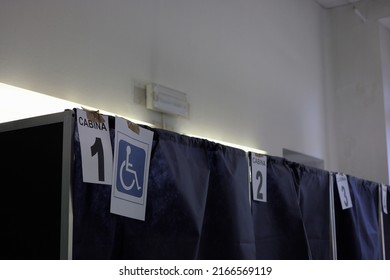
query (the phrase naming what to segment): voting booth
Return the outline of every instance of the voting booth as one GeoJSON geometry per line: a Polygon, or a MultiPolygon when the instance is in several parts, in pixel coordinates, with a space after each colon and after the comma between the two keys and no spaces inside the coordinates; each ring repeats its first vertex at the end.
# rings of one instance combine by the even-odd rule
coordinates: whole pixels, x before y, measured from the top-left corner
{"type": "Polygon", "coordinates": [[[74,117],[73,111],[66,112],[0,124],[0,138],[1,186],[2,192],[0,198],[0,218],[2,226],[0,232],[0,259],[66,259],[71,258],[72,230],[70,199],[71,175],[74,117]]]}
{"type": "Polygon", "coordinates": [[[313,168],[278,157],[247,152],[203,139],[182,135],[169,131],[135,124],[123,118],[103,115],[96,112],[73,109],[60,113],[0,124],[0,138],[2,181],[1,211],[2,229],[0,233],[0,259],[217,259],[284,259],[288,260],[335,259],[382,259],[389,256],[390,219],[387,213],[388,186],[339,173],[313,168]]]}

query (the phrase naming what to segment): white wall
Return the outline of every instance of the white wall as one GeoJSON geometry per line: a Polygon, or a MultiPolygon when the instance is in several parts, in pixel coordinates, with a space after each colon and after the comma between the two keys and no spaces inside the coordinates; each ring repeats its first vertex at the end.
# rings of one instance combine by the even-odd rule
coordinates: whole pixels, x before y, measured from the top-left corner
{"type": "Polygon", "coordinates": [[[363,178],[381,182],[388,182],[388,170],[386,136],[386,130],[381,62],[379,27],[378,19],[390,15],[390,2],[385,0],[375,0],[371,1],[362,1],[357,4],[358,8],[367,19],[364,23],[354,13],[351,6],[344,6],[330,11],[331,35],[331,53],[333,68],[328,72],[332,74],[332,87],[326,91],[332,101],[326,104],[332,104],[329,126],[331,136],[329,140],[329,159],[328,164],[336,171],[340,171],[363,178]]]}
{"type": "Polygon", "coordinates": [[[189,119],[168,120],[170,126],[179,132],[205,136],[263,149],[272,155],[281,156],[283,147],[321,158],[326,158],[323,88],[322,40],[322,25],[325,21],[326,12],[311,0],[130,0],[34,0],[2,0],[0,4],[0,82],[7,83],[63,98],[134,118],[150,122],[160,122],[160,116],[149,112],[134,102],[132,80],[154,82],[186,92],[189,96],[191,106],[189,119]]]}

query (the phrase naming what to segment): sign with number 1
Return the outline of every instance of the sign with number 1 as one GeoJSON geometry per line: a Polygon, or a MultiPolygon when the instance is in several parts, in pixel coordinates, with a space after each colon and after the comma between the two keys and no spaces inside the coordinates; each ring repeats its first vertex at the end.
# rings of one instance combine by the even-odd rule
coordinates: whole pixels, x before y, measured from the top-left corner
{"type": "Polygon", "coordinates": [[[88,112],[78,109],[77,112],[77,123],[80,142],[83,177],[83,182],[101,184],[111,185],[112,181],[112,149],[109,131],[108,116],[101,115],[96,112],[88,112]]]}

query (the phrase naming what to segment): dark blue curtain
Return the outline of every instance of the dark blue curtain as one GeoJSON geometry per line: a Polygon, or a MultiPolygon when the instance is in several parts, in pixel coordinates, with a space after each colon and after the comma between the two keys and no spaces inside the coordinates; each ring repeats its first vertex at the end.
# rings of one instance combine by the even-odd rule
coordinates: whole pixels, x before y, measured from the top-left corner
{"type": "MultiPolygon", "coordinates": [[[[139,221],[110,213],[111,186],[83,183],[82,176],[80,146],[76,124],[74,142],[74,166],[72,191],[73,205],[73,259],[80,259],[331,259],[329,203],[329,179],[328,172],[305,166],[272,156],[267,156],[267,203],[253,201],[250,207],[248,181],[248,160],[245,151],[159,129],[146,128],[154,131],[149,178],[146,221],[139,221]]],[[[377,212],[378,199],[377,184],[349,176],[353,208],[342,211],[335,179],[334,184],[338,259],[381,259],[381,248],[377,212]]],[[[390,253],[390,220],[388,215],[384,215],[387,250],[387,257],[390,253]]],[[[109,117],[111,138],[114,144],[114,117],[109,117]]]]}
{"type": "Polygon", "coordinates": [[[291,163],[290,166],[296,177],[296,181],[298,185],[298,199],[302,217],[306,232],[306,235],[308,240],[311,259],[322,260],[332,259],[331,247],[330,224],[330,206],[329,183],[329,172],[295,163],[291,163]]]}
{"type": "Polygon", "coordinates": [[[378,184],[351,176],[347,176],[348,180],[353,207],[348,209],[342,210],[336,180],[334,175],[334,193],[337,245],[337,258],[342,260],[365,259],[381,259],[381,246],[379,225],[378,218],[378,184]]]}
{"type": "Polygon", "coordinates": [[[257,259],[307,259],[311,258],[307,236],[300,208],[298,196],[299,192],[299,177],[295,171],[291,168],[291,163],[282,158],[267,156],[267,203],[255,201],[252,202],[252,211],[256,243],[256,255],[257,259]]]}
{"type": "Polygon", "coordinates": [[[207,198],[206,210],[204,218],[199,258],[204,259],[256,259],[256,254],[255,245],[249,200],[248,164],[246,154],[244,151],[216,144],[209,143],[208,153],[210,169],[210,177],[207,198]]]}
{"type": "MultiPolygon", "coordinates": [[[[75,138],[75,163],[73,189],[74,228],[73,235],[73,259],[251,259],[255,258],[255,251],[252,221],[245,218],[250,216],[250,208],[248,198],[248,166],[245,152],[200,139],[193,138],[154,128],[154,137],[151,158],[146,215],[145,221],[138,221],[110,213],[111,186],[82,183],[80,149],[76,125],[75,138]]],[[[114,144],[114,120],[110,117],[111,137],[114,144]]]]}

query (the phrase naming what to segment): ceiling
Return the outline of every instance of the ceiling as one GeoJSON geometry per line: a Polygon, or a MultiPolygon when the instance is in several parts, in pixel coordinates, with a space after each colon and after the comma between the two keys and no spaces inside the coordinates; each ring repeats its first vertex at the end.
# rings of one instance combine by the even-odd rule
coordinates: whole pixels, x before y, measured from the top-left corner
{"type": "Polygon", "coordinates": [[[324,8],[331,9],[329,8],[334,8],[340,6],[348,4],[352,4],[356,2],[358,2],[361,0],[315,0],[316,2],[324,8]]]}

